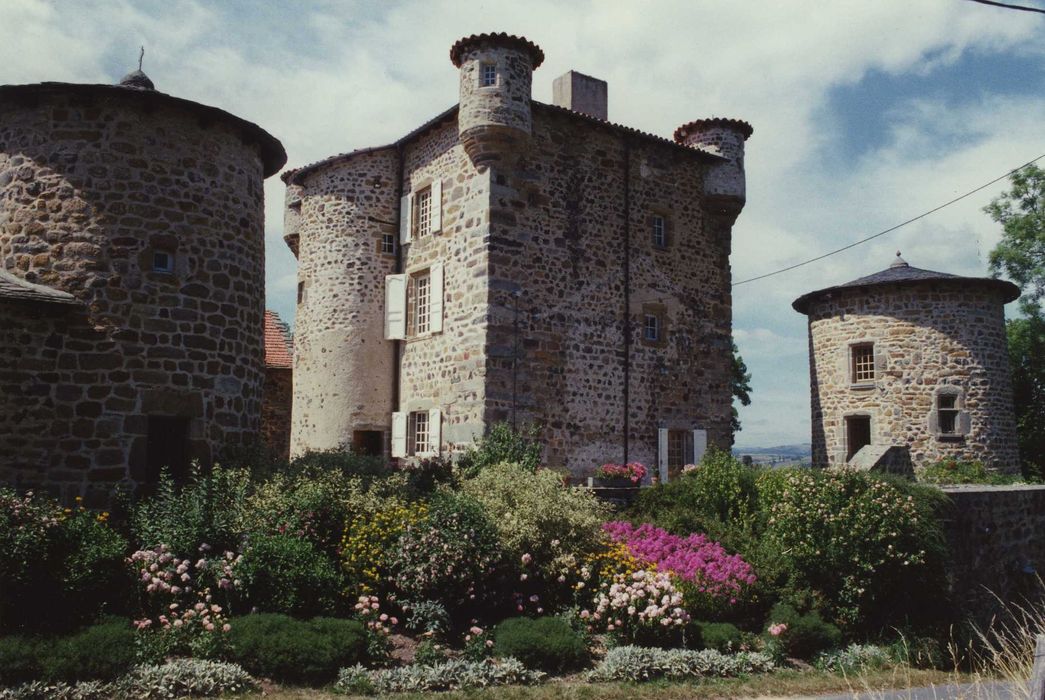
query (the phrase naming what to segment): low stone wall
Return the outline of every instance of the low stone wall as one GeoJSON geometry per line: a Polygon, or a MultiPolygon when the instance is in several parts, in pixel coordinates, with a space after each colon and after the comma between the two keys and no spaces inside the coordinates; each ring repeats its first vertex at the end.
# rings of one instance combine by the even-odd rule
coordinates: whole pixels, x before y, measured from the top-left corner
{"type": "Polygon", "coordinates": [[[949,542],[952,558],[949,575],[951,589],[958,607],[978,619],[986,619],[1001,607],[998,598],[1009,601],[1040,597],[1043,593],[1038,578],[1045,579],[1045,486],[951,486],[943,488],[954,506],[945,515],[945,529],[949,542]]]}

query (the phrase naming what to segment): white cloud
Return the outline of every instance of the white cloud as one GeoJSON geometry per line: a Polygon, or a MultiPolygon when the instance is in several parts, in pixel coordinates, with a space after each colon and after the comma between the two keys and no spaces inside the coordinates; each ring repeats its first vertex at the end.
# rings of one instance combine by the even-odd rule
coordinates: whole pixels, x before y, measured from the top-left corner
{"type": "MultiPolygon", "coordinates": [[[[138,44],[146,44],[145,68],[162,91],[215,105],[258,123],[284,141],[292,167],[358,147],[390,142],[456,101],[457,76],[446,54],[454,40],[471,32],[507,31],[528,36],[542,46],[548,58],[534,78],[534,98],[549,102],[553,78],[572,67],[608,80],[612,119],[666,136],[680,123],[710,115],[742,117],[756,126],[748,148],[749,203],[734,229],[733,278],[741,279],[794,263],[887,227],[949,199],[1044,151],[1045,98],[1029,90],[1022,96],[991,94],[954,104],[935,95],[912,100],[882,116],[888,129],[884,143],[855,157],[838,155],[849,141],[826,107],[836,87],[855,86],[872,71],[894,76],[929,76],[967,56],[1043,56],[1045,29],[1021,13],[948,0],[752,3],[676,0],[619,3],[554,1],[461,3],[455,0],[410,0],[394,3],[347,2],[214,4],[184,0],[176,3],[100,0],[76,5],[38,0],[6,0],[0,4],[0,83],[114,81],[134,67],[138,44]]],[[[754,376],[754,404],[743,411],[742,444],[808,441],[808,371],[804,357],[805,317],[790,310],[790,302],[801,293],[878,271],[899,247],[911,264],[965,274],[986,274],[986,254],[998,239],[998,229],[978,210],[1005,186],[1001,184],[863,247],[787,274],[734,288],[736,338],[754,376]]],[[[282,241],[282,183],[274,177],[265,185],[269,305],[291,319],[294,305],[294,260],[282,241]]]]}

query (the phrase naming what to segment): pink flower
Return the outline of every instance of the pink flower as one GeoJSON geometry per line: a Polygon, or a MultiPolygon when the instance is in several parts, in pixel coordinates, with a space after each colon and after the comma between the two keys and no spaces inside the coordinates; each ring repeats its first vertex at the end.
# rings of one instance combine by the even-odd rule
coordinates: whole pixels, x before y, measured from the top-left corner
{"type": "Polygon", "coordinates": [[[777,624],[770,625],[768,629],[769,634],[774,637],[778,637],[786,631],[788,627],[786,623],[775,623],[777,624]]]}
{"type": "Polygon", "coordinates": [[[528,553],[524,553],[521,558],[522,563],[525,565],[529,565],[532,561],[532,556],[528,553]]]}

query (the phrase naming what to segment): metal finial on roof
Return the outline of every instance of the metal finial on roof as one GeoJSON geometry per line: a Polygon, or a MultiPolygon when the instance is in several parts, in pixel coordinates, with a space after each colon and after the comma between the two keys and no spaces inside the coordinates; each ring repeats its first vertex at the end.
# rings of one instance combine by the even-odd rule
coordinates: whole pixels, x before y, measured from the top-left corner
{"type": "Polygon", "coordinates": [[[890,268],[909,267],[908,263],[901,257],[901,252],[898,250],[896,254],[896,259],[891,263],[890,268]]]}
{"type": "Polygon", "coordinates": [[[147,90],[155,90],[154,84],[142,70],[141,71],[144,55],[144,46],[141,46],[140,51],[138,65],[138,70],[128,74],[119,81],[119,86],[147,90]]]}
{"type": "Polygon", "coordinates": [[[138,66],[138,71],[142,71],[142,66],[144,55],[144,47],[143,44],[140,48],[140,52],[138,66]]]}

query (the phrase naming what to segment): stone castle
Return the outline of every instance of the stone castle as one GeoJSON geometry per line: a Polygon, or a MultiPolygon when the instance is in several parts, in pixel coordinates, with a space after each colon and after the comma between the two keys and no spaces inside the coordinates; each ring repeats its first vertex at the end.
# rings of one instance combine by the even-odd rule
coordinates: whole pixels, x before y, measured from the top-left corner
{"type": "Polygon", "coordinates": [[[743,121],[715,118],[690,122],[666,139],[607,121],[607,83],[572,71],[554,81],[554,105],[531,99],[532,72],[544,61],[541,49],[529,40],[500,33],[466,37],[452,46],[449,59],[459,70],[459,103],[394,143],[335,156],[286,173],[286,241],[299,260],[291,453],[349,445],[363,452],[400,457],[446,455],[470,444],[496,421],[541,425],[546,462],[577,472],[608,461],[633,460],[659,465],[662,477],[699,458],[707,446],[730,447],[731,228],[745,203],[744,146],[753,129],[743,121]]]}
{"type": "Polygon", "coordinates": [[[1019,465],[1003,306],[1019,297],[1019,289],[1009,281],[963,277],[911,267],[899,255],[887,270],[840,285],[805,294],[793,303],[793,308],[809,317],[813,465],[826,466],[853,465],[868,468],[917,469],[945,458],[980,462],[999,471],[1018,473],[1019,465]]]}
{"type": "Polygon", "coordinates": [[[82,495],[87,505],[104,505],[117,482],[132,486],[153,483],[163,465],[183,477],[192,459],[208,463],[224,445],[254,442],[258,436],[264,374],[262,336],[264,287],[263,180],[281,169],[287,159],[281,143],[259,127],[221,110],[161,93],[140,70],[115,85],[45,84],[0,86],[0,481],[24,489],[46,486],[67,502],[82,495]]]}

